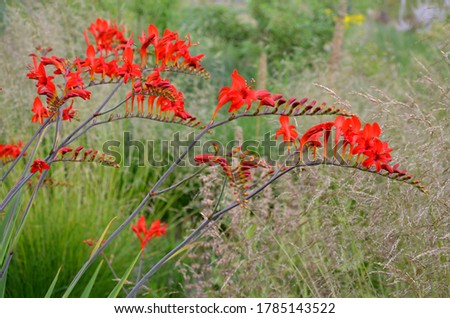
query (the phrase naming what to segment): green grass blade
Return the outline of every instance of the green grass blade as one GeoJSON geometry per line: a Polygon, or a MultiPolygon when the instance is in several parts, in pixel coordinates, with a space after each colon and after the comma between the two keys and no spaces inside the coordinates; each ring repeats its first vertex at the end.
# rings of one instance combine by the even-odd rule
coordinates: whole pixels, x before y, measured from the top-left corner
{"type": "Polygon", "coordinates": [[[14,204],[11,205],[6,214],[3,218],[3,222],[0,225],[1,240],[0,243],[0,269],[3,265],[3,262],[5,259],[11,245],[12,236],[15,223],[16,223],[19,213],[15,213],[22,195],[22,191],[20,191],[17,196],[15,200],[14,204]],[[8,221],[11,223],[8,225],[8,221]]]}
{"type": "Polygon", "coordinates": [[[194,242],[192,243],[187,245],[182,248],[168,258],[164,263],[164,264],[168,262],[181,253],[182,253],[187,250],[189,250],[194,247],[202,243],[200,242],[194,242]]]}
{"type": "Polygon", "coordinates": [[[6,288],[6,284],[7,276],[8,269],[7,268],[2,278],[0,278],[0,298],[4,298],[6,288]]]}
{"type": "Polygon", "coordinates": [[[108,297],[109,298],[116,298],[119,293],[125,282],[128,278],[131,272],[135,266],[141,255],[141,251],[140,251],[123,276],[119,282],[111,292],[108,297]]]}
{"type": "Polygon", "coordinates": [[[47,292],[44,297],[45,298],[50,298],[53,293],[55,287],[59,277],[59,275],[61,271],[62,267],[60,267],[57,272],[47,292]]]}
{"type": "MultiPolygon", "coordinates": [[[[91,258],[93,254],[94,255],[99,248],[106,235],[110,228],[113,222],[115,221],[116,217],[114,217],[108,224],[105,229],[100,238],[97,242],[92,252],[91,253],[91,258]]],[[[76,280],[72,281],[71,283],[64,294],[63,294],[62,298],[67,298],[71,293],[81,277],[81,276],[76,280]]]]}
{"type": "Polygon", "coordinates": [[[91,295],[90,294],[95,282],[101,268],[103,264],[103,259],[99,264],[96,270],[92,276],[89,282],[86,286],[83,292],[80,297],[81,298],[87,298],[91,295]]]}
{"type": "Polygon", "coordinates": [[[112,224],[116,219],[118,217],[114,217],[108,224],[101,236],[99,240],[97,242],[93,250],[92,249],[91,255],[94,255],[100,247],[102,243],[106,236],[106,235],[110,228],[112,224]]]}

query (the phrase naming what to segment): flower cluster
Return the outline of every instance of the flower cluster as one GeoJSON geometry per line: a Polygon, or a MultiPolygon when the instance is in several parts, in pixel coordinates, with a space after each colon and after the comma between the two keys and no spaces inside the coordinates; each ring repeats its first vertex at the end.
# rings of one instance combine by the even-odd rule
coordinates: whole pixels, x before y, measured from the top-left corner
{"type": "Polygon", "coordinates": [[[245,195],[247,190],[250,186],[249,183],[253,177],[252,170],[259,168],[266,170],[266,175],[273,173],[273,167],[265,161],[248,154],[247,152],[243,152],[239,147],[237,147],[226,156],[228,158],[210,154],[202,154],[194,157],[195,162],[199,165],[206,164],[211,166],[216,165],[220,166],[223,172],[229,181],[229,185],[241,192],[245,195]]]}
{"type": "Polygon", "coordinates": [[[75,112],[72,108],[73,104],[73,99],[77,97],[86,100],[90,99],[91,92],[85,89],[83,80],[81,76],[81,67],[79,63],[72,63],[67,59],[55,56],[49,57],[45,56],[52,50],[39,48],[41,55],[32,54],[32,58],[33,64],[29,66],[28,78],[37,81],[36,87],[38,96],[34,101],[32,111],[34,114],[32,118],[32,122],[39,122],[42,124],[44,118],[48,118],[56,113],[60,107],[64,105],[70,100],[71,102],[70,106],[65,107],[63,111],[63,120],[70,120],[74,118],[75,112]],[[39,96],[45,96],[46,100],[46,106],[44,106],[39,96]],[[47,67],[56,76],[47,75],[47,67]],[[60,79],[60,83],[55,83],[56,77],[60,79]]]}
{"type": "Polygon", "coordinates": [[[356,154],[356,163],[361,163],[363,167],[370,168],[374,166],[378,173],[383,169],[391,173],[405,174],[405,171],[399,171],[396,166],[392,167],[388,164],[392,159],[390,152],[392,151],[387,142],[383,142],[379,138],[381,134],[381,130],[378,123],[367,124],[361,129],[361,122],[357,116],[353,116],[349,118],[339,116],[332,122],[327,122],[316,125],[307,130],[300,138],[294,125],[289,125],[289,117],[281,115],[280,120],[281,128],[276,132],[276,137],[283,136],[283,141],[297,143],[301,157],[305,146],[314,148],[314,157],[316,157],[316,148],[324,146],[324,157],[326,160],[327,154],[327,147],[332,128],[335,128],[334,149],[334,157],[335,157],[342,141],[342,147],[341,156],[348,161],[356,154]]]}
{"type": "Polygon", "coordinates": [[[58,152],[59,156],[52,161],[61,161],[84,162],[95,162],[110,166],[117,168],[120,166],[117,164],[113,156],[109,156],[104,153],[101,153],[97,150],[89,149],[85,149],[84,146],[80,146],[74,149],[69,147],[65,147],[61,148],[58,152]],[[70,154],[70,157],[65,155],[70,154]]]}
{"type": "Polygon", "coordinates": [[[178,33],[169,30],[165,30],[161,38],[159,35],[158,29],[150,23],[147,34],[142,30],[142,36],[138,37],[141,44],[140,52],[142,63],[142,67],[145,67],[147,63],[148,49],[151,44],[154,49],[153,53],[156,59],[156,64],[164,67],[168,66],[185,67],[199,69],[201,69],[200,61],[204,56],[203,54],[192,56],[189,50],[193,45],[189,36],[181,40],[178,33]]]}
{"type": "Polygon", "coordinates": [[[247,81],[240,75],[236,69],[235,69],[231,75],[232,83],[230,87],[224,87],[219,91],[218,104],[213,115],[213,120],[216,116],[218,111],[226,104],[230,102],[231,103],[228,112],[233,113],[239,110],[242,106],[246,105],[246,110],[250,109],[254,101],[259,101],[259,106],[267,105],[268,106],[274,106],[276,101],[281,99],[283,95],[277,94],[271,95],[271,93],[266,90],[253,90],[251,86],[247,84],[247,81]]]}
{"type": "Polygon", "coordinates": [[[138,113],[144,113],[144,104],[147,95],[147,111],[148,115],[156,114],[159,115],[163,113],[167,114],[172,112],[174,116],[184,120],[192,118],[195,118],[184,109],[184,97],[182,93],[178,91],[176,87],[167,79],[161,79],[161,68],[158,68],[146,78],[144,82],[139,81],[135,83],[133,91],[128,93],[127,97],[131,98],[131,110],[129,107],[127,99],[126,111],[133,113],[134,111],[134,107],[135,97],[137,100],[138,113]]]}
{"type": "MultiPolygon", "coordinates": [[[[92,93],[85,88],[97,84],[123,81],[125,83],[132,82],[131,90],[127,96],[131,101],[131,112],[133,112],[135,99],[137,99],[139,113],[143,113],[144,102],[147,101],[149,114],[153,114],[153,107],[158,115],[162,113],[171,113],[175,116],[184,120],[195,118],[184,109],[184,97],[169,80],[161,78],[161,73],[167,71],[177,71],[200,75],[207,78],[209,75],[200,64],[203,54],[192,56],[189,49],[196,44],[191,43],[190,37],[180,38],[178,33],[166,29],[161,37],[158,30],[152,23],[148,27],[148,32],[138,37],[140,44],[139,53],[142,63],[135,63],[134,41],[131,35],[127,40],[125,29],[121,26],[99,18],[85,32],[85,38],[87,46],[85,58],[76,57],[73,61],[55,56],[47,57],[51,49],[38,48],[40,55],[32,54],[33,64],[29,66],[28,78],[36,80],[37,94],[46,98],[45,105],[41,100],[39,96],[35,98],[32,109],[33,115],[32,122],[38,122],[42,124],[44,119],[55,115],[59,108],[71,99],[71,103],[63,109],[62,119],[71,121],[77,113],[73,108],[73,98],[78,97],[85,100],[90,99],[92,93]],[[153,63],[149,64],[149,55],[154,57],[153,63]],[[95,44],[90,43],[93,36],[95,44]],[[47,74],[53,71],[52,75],[47,74]],[[87,81],[88,85],[83,84],[87,81]]],[[[127,102],[127,114],[129,110],[127,102]]]]}
{"type": "MultiPolygon", "coordinates": [[[[17,144],[12,144],[14,143],[8,144],[0,144],[0,161],[4,164],[9,162],[13,160],[19,156],[21,152],[22,145],[22,141],[18,141],[17,144]]],[[[24,156],[26,155],[25,153],[24,156]]]]}
{"type": "Polygon", "coordinates": [[[147,230],[145,216],[141,216],[138,221],[137,224],[131,227],[132,231],[136,234],[141,244],[141,249],[143,250],[148,242],[154,238],[161,236],[166,234],[167,226],[166,224],[160,222],[159,218],[151,224],[147,230]]]}

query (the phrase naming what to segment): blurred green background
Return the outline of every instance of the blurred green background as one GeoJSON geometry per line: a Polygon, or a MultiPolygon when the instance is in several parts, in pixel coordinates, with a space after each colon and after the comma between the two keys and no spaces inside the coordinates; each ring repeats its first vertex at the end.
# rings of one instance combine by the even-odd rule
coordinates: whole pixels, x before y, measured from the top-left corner
{"type": "MultiPolygon", "coordinates": [[[[0,94],[0,143],[27,139],[37,128],[29,122],[36,87],[25,76],[30,53],[39,45],[52,47],[54,55],[72,57],[85,54],[83,32],[98,17],[119,21],[136,36],[152,22],[161,30],[167,28],[191,35],[192,41],[201,43],[192,51],[206,54],[202,64],[212,74],[209,81],[177,75],[172,78],[186,98],[186,109],[207,123],[216,105],[218,89],[230,83],[230,75],[235,67],[247,79],[255,78],[257,88],[302,98],[306,96],[333,104],[348,106],[365,121],[377,120],[383,127],[384,134],[404,167],[424,181],[431,193],[427,196],[406,185],[389,182],[382,178],[326,167],[298,172],[274,185],[251,203],[250,211],[236,210],[223,220],[221,227],[205,237],[202,242],[164,266],[149,282],[144,294],[148,297],[224,296],[233,297],[450,297],[449,227],[449,140],[448,136],[449,66],[449,7],[446,1],[430,1],[422,6],[416,1],[375,0],[346,0],[345,9],[347,18],[338,53],[343,57],[333,61],[333,39],[342,1],[287,0],[273,1],[90,0],[44,1],[18,1],[0,1],[0,87],[4,88],[0,94]]],[[[60,296],[89,255],[90,248],[83,243],[84,239],[99,237],[111,219],[118,217],[113,226],[117,226],[135,207],[165,169],[151,166],[112,168],[68,163],[51,169],[51,177],[70,185],[43,188],[35,201],[9,270],[6,297],[43,297],[60,267],[61,272],[54,295],[60,296]]],[[[143,211],[149,222],[159,217],[169,225],[167,236],[156,239],[149,244],[143,268],[147,269],[181,240],[203,219],[200,211],[211,209],[220,192],[222,178],[217,170],[209,169],[202,178],[195,178],[184,185],[153,200],[143,211]]],[[[77,142],[91,148],[100,149],[106,140],[122,140],[122,131],[131,131],[134,138],[144,141],[170,139],[178,130],[187,135],[192,129],[152,122],[118,121],[92,130],[77,142]]],[[[273,135],[278,127],[278,118],[258,118],[236,121],[217,130],[211,137],[225,142],[241,132],[244,139],[261,138],[268,131],[273,135]]],[[[130,230],[125,232],[105,251],[119,276],[123,274],[139,248],[138,241],[130,230]]],[[[106,297],[116,283],[104,264],[92,292],[92,297],[106,297]]],[[[83,119],[83,108],[93,109],[108,93],[108,87],[99,87],[92,102],[75,105],[83,119]]],[[[165,182],[167,186],[191,174],[195,168],[180,168],[165,182]]],[[[297,118],[296,123],[300,133],[321,118],[297,118]]],[[[72,295],[79,297],[95,268],[95,263],[72,295]]],[[[15,175],[2,184],[2,197],[13,183],[15,175]]],[[[226,189],[224,205],[233,199],[232,190],[226,189]]],[[[115,101],[126,96],[123,90],[115,101]]],[[[52,146],[44,142],[43,150],[52,146]]]]}

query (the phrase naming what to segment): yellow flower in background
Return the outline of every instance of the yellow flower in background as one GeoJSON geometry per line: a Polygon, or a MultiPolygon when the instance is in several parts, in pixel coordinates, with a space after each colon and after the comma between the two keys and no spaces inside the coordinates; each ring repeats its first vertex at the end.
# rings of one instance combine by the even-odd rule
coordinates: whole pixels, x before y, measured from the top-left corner
{"type": "Polygon", "coordinates": [[[356,14],[352,15],[346,15],[344,19],[345,27],[347,27],[351,25],[352,24],[358,25],[362,25],[365,19],[364,15],[360,14],[356,14]]]}
{"type": "Polygon", "coordinates": [[[331,15],[333,12],[333,10],[329,8],[327,8],[323,11],[328,15],[331,15]]]}

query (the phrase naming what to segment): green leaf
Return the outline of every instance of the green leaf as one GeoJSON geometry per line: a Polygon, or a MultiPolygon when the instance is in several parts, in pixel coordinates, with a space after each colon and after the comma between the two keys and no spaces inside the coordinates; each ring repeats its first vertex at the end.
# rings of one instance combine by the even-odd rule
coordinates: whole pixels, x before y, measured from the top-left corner
{"type": "Polygon", "coordinates": [[[245,234],[246,238],[248,239],[252,239],[254,236],[255,232],[257,228],[256,224],[251,224],[248,228],[245,234]]]}
{"type": "Polygon", "coordinates": [[[2,274],[4,274],[0,280],[0,298],[4,298],[6,287],[7,273],[8,269],[6,269],[6,271],[2,274]]]}
{"type": "Polygon", "coordinates": [[[138,254],[127,270],[119,282],[111,292],[108,297],[109,298],[116,298],[124,284],[128,278],[131,272],[135,266],[137,262],[141,256],[141,252],[140,250],[138,254]]]}
{"type": "Polygon", "coordinates": [[[108,224],[101,236],[97,242],[92,252],[91,253],[91,258],[97,252],[101,245],[104,239],[112,224],[115,220],[118,217],[114,217],[108,224]]]}
{"type": "Polygon", "coordinates": [[[92,276],[89,282],[86,286],[83,292],[80,297],[81,298],[88,298],[90,294],[97,277],[101,268],[103,264],[103,259],[99,264],[96,270],[92,276]]]}
{"type": "Polygon", "coordinates": [[[61,271],[62,267],[60,267],[57,272],[47,292],[44,297],[45,298],[50,298],[53,293],[55,287],[59,277],[59,275],[61,271]]]}
{"type": "Polygon", "coordinates": [[[11,246],[12,236],[15,224],[18,218],[19,214],[17,211],[18,203],[22,195],[22,191],[20,191],[15,200],[15,203],[10,205],[7,212],[3,217],[3,221],[0,225],[1,240],[0,245],[0,268],[3,268],[3,263],[9,250],[11,246]],[[6,229],[8,225],[8,221],[10,221],[9,227],[6,229]]]}

